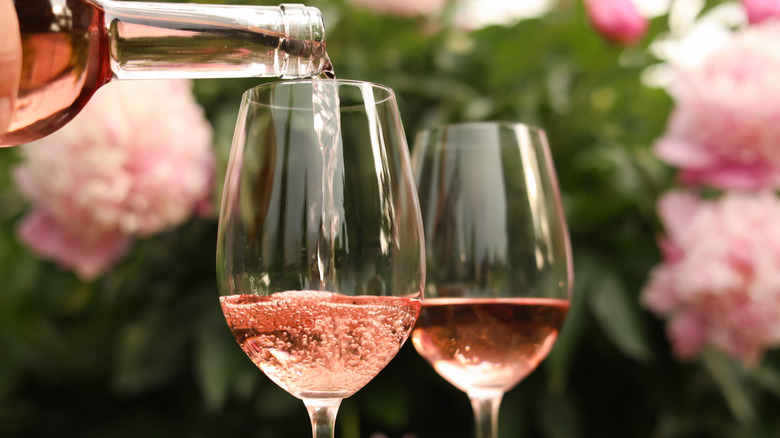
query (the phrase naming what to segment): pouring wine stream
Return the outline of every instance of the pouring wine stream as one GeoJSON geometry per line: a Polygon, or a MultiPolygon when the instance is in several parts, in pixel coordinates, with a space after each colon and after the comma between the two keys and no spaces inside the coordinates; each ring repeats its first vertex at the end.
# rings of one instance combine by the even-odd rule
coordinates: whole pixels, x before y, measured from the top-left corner
{"type": "Polygon", "coordinates": [[[343,165],[343,156],[340,127],[340,104],[338,94],[338,84],[330,79],[335,79],[335,72],[329,59],[326,55],[322,74],[312,78],[313,93],[312,98],[314,117],[314,127],[322,156],[322,191],[320,227],[316,253],[319,276],[319,290],[336,292],[334,255],[336,238],[342,223],[343,212],[343,174],[343,165]]]}
{"type": "MultiPolygon", "coordinates": [[[[343,183],[343,178],[336,178],[338,170],[343,172],[343,167],[338,167],[343,160],[340,126],[340,103],[338,93],[338,86],[335,81],[335,72],[327,54],[321,75],[312,77],[312,101],[314,117],[314,127],[322,156],[322,192],[320,225],[317,243],[316,262],[319,275],[319,291],[336,291],[334,254],[335,250],[335,240],[342,220],[343,210],[343,199],[339,199],[337,208],[335,183],[343,183]]],[[[335,423],[341,399],[307,398],[303,400],[309,415],[314,438],[330,438],[334,437],[335,423]]],[[[343,195],[343,186],[337,192],[343,195]]]]}

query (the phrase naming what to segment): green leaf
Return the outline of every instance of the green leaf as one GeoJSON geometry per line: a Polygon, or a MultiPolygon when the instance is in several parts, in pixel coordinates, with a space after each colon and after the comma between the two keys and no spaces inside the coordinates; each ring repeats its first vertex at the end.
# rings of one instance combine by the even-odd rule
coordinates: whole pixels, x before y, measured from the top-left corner
{"type": "MultiPolygon", "coordinates": [[[[259,386],[258,381],[265,378],[262,373],[245,354],[232,336],[217,305],[204,314],[197,333],[195,357],[195,374],[199,388],[203,396],[206,407],[212,411],[216,411],[224,407],[228,402],[231,396],[246,400],[255,395],[259,386]]],[[[271,404],[271,408],[280,408],[279,403],[271,404]]]]}
{"type": "Polygon", "coordinates": [[[582,419],[576,401],[563,395],[556,394],[544,396],[541,401],[541,411],[538,419],[540,423],[541,428],[544,432],[544,436],[550,438],[575,438],[581,435],[577,432],[582,430],[582,419]]]}
{"type": "Polygon", "coordinates": [[[214,321],[212,318],[202,320],[198,334],[196,356],[196,378],[208,409],[215,410],[224,406],[230,392],[232,379],[234,372],[233,349],[241,349],[233,340],[223,321],[214,321]],[[221,322],[224,330],[218,330],[217,323],[221,322]],[[224,338],[228,338],[230,342],[226,342],[224,338]]]}
{"type": "Polygon", "coordinates": [[[754,382],[762,388],[772,393],[776,397],[780,398],[780,370],[777,369],[777,364],[768,360],[766,360],[750,372],[753,383],[754,382]]]}
{"type": "Polygon", "coordinates": [[[649,346],[647,330],[642,323],[642,316],[636,293],[626,290],[617,274],[606,267],[597,265],[593,267],[595,271],[591,275],[586,294],[589,306],[599,325],[606,335],[621,352],[640,362],[646,363],[652,358],[652,352],[649,346]]]}
{"type": "Polygon", "coordinates": [[[148,317],[141,320],[127,325],[122,331],[118,346],[118,353],[117,365],[113,383],[115,388],[121,392],[128,394],[138,394],[162,384],[171,377],[179,360],[183,340],[180,332],[169,330],[164,322],[164,316],[157,312],[151,312],[148,317]]]}
{"type": "Polygon", "coordinates": [[[723,394],[729,407],[736,418],[743,424],[749,424],[755,421],[757,416],[743,375],[744,371],[741,365],[717,352],[706,350],[702,356],[702,363],[709,373],[717,383],[723,394]]]}
{"type": "Polygon", "coordinates": [[[586,300],[585,296],[588,292],[584,286],[590,283],[589,277],[593,271],[592,264],[587,257],[575,257],[574,268],[573,296],[569,312],[564,325],[553,349],[543,363],[549,374],[549,387],[551,392],[558,393],[564,390],[569,372],[573,365],[576,347],[586,334],[588,321],[586,317],[587,313],[586,300]]]}

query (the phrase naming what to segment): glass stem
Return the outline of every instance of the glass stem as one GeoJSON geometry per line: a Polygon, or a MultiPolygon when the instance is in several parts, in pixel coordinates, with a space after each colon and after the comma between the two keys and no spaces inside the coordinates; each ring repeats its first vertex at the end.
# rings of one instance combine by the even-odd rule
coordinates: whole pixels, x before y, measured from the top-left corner
{"type": "Polygon", "coordinates": [[[476,438],[498,438],[498,420],[499,410],[503,395],[503,392],[490,393],[469,394],[469,398],[471,402],[475,420],[476,434],[476,438]]]}
{"type": "Polygon", "coordinates": [[[342,399],[305,399],[304,403],[309,414],[312,426],[313,438],[334,438],[336,416],[342,399]]]}

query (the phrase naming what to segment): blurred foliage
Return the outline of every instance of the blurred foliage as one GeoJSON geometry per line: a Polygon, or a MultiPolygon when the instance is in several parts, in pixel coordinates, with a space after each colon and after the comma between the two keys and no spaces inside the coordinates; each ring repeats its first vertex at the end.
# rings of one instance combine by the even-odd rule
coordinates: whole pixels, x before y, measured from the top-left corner
{"type": "MultiPolygon", "coordinates": [[[[547,130],[559,177],[575,255],[575,293],[571,315],[552,354],[534,374],[505,396],[501,412],[501,437],[780,437],[780,374],[776,352],[749,370],[713,352],[687,363],[672,357],[661,323],[639,305],[639,294],[650,270],[657,262],[655,199],[674,182],[672,172],[652,155],[650,145],[663,131],[672,103],[664,91],[641,84],[641,72],[657,62],[646,49],[653,36],[666,30],[666,17],[655,18],[644,44],[627,48],[604,42],[592,30],[578,1],[562,1],[542,18],[467,32],[423,18],[399,18],[372,13],[336,0],[309,1],[325,13],[329,52],[339,77],[380,82],[396,90],[410,146],[417,131],[439,123],[470,120],[513,120],[539,125],[547,130]]],[[[214,269],[216,218],[196,219],[177,229],[136,243],[130,258],[97,281],[82,283],[53,264],[35,258],[17,242],[14,227],[27,208],[9,178],[19,151],[0,151],[0,437],[307,437],[311,432],[304,405],[270,382],[244,355],[231,336],[219,310],[214,269]]],[[[378,430],[393,438],[411,432],[420,438],[473,437],[470,405],[464,395],[445,382],[408,345],[374,381],[341,405],[337,428],[339,438],[367,437],[378,430]]],[[[217,132],[218,180],[214,188],[217,202],[241,93],[264,79],[197,80],[195,90],[217,132]]]]}

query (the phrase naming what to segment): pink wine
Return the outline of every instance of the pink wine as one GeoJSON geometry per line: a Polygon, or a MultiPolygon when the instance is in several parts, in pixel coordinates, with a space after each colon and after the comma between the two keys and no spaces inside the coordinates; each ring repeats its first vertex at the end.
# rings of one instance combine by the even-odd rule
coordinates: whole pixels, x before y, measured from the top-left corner
{"type": "Polygon", "coordinates": [[[310,291],[287,291],[268,296],[236,295],[221,297],[220,301],[229,327],[243,350],[270,379],[298,398],[345,398],[359,390],[379,373],[397,353],[409,335],[422,306],[418,299],[386,296],[347,296],[330,292],[310,291]]]}
{"type": "Polygon", "coordinates": [[[528,375],[547,356],[553,345],[568,313],[569,305],[567,300],[538,298],[480,299],[473,298],[435,298],[425,300],[418,320],[412,335],[412,341],[418,353],[431,363],[437,372],[452,384],[467,393],[483,391],[507,391],[528,375]]]}
{"type": "Polygon", "coordinates": [[[324,26],[320,12],[314,8],[291,4],[278,7],[192,4],[169,2],[152,3],[131,1],[96,0],[16,0],[14,4],[19,21],[23,55],[20,87],[8,133],[0,135],[0,145],[12,145],[30,142],[51,133],[72,119],[85,105],[98,88],[115,79],[203,78],[233,77],[270,77],[299,78],[318,74],[333,75],[325,50],[324,26]]]}
{"type": "Polygon", "coordinates": [[[34,140],[62,126],[80,111],[95,91],[111,78],[108,53],[107,40],[103,31],[103,12],[91,3],[75,1],[60,2],[57,9],[50,0],[16,0],[15,5],[22,35],[23,62],[20,88],[9,132],[0,137],[0,145],[20,144],[34,140]]]}

